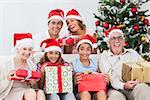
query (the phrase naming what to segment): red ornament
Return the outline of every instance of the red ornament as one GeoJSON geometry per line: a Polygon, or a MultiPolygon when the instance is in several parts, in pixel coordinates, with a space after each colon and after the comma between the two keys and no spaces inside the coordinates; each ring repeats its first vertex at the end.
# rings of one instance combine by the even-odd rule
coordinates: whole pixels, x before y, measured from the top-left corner
{"type": "Polygon", "coordinates": [[[144,23],[145,25],[149,25],[149,20],[148,19],[144,19],[144,23]]]}
{"type": "Polygon", "coordinates": [[[96,21],[95,24],[97,26],[101,25],[100,24],[100,21],[96,21]]]}
{"type": "Polygon", "coordinates": [[[134,6],[131,10],[132,13],[136,13],[137,12],[137,8],[135,7],[134,6]]]}
{"type": "Polygon", "coordinates": [[[134,30],[137,30],[135,31],[139,30],[139,26],[138,25],[135,25],[133,26],[134,30]]]}
{"type": "Polygon", "coordinates": [[[128,42],[125,42],[124,46],[128,46],[129,45],[128,42]]]}
{"type": "Polygon", "coordinates": [[[120,0],[120,3],[125,4],[125,1],[127,0],[120,0]]]}
{"type": "Polygon", "coordinates": [[[104,22],[103,27],[107,29],[109,28],[109,26],[108,22],[104,22]]]}

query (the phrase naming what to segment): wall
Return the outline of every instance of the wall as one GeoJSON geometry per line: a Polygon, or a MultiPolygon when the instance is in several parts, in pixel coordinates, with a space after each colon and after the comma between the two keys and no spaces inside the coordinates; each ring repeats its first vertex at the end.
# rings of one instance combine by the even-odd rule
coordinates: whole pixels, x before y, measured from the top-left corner
{"type": "MultiPolygon", "coordinates": [[[[84,20],[87,25],[88,28],[95,30],[95,26],[94,24],[95,20],[93,14],[93,13],[97,12],[98,5],[98,1],[100,0],[0,0],[0,55],[7,55],[12,54],[13,42],[13,33],[18,32],[30,32],[34,35],[38,33],[41,33],[46,31],[47,29],[47,17],[50,10],[56,8],[60,8],[64,10],[66,12],[65,13],[72,8],[76,8],[81,14],[82,15],[84,20]]],[[[150,2],[142,7],[142,9],[146,9],[149,8],[150,4],[150,2]]],[[[67,31],[66,25],[64,25],[63,32],[64,33],[68,32],[67,31]]]]}

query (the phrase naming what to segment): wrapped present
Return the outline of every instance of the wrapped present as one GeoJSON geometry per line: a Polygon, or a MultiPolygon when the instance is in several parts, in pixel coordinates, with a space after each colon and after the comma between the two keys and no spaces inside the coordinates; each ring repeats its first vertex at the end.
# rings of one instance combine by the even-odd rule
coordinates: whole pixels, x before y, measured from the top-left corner
{"type": "Polygon", "coordinates": [[[94,74],[81,74],[79,75],[83,78],[82,79],[78,85],[78,92],[81,92],[86,90],[87,91],[95,92],[96,91],[106,91],[107,87],[107,84],[103,75],[104,74],[98,73],[94,74]]]}
{"type": "Polygon", "coordinates": [[[60,39],[59,38],[58,43],[66,45],[70,45],[75,43],[73,42],[76,41],[72,38],[63,38],[65,39],[60,39]]]}
{"type": "Polygon", "coordinates": [[[125,63],[123,64],[122,73],[122,79],[126,82],[127,81],[134,80],[138,80],[145,83],[150,83],[150,63],[146,61],[142,61],[138,62],[131,62],[125,63]]]}
{"type": "Polygon", "coordinates": [[[34,80],[39,79],[41,78],[41,73],[39,72],[26,70],[22,69],[19,69],[15,71],[17,72],[11,77],[11,80],[20,80],[18,81],[23,80],[29,80],[36,79],[34,80]]]}
{"type": "Polygon", "coordinates": [[[54,93],[72,93],[73,91],[72,76],[72,67],[70,66],[48,66],[46,67],[45,67],[46,83],[46,92],[47,94],[54,93]]]}

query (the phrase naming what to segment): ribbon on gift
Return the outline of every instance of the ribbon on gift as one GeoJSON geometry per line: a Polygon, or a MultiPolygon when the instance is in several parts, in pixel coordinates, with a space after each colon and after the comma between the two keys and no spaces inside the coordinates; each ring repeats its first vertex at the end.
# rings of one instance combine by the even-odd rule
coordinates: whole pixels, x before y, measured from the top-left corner
{"type": "Polygon", "coordinates": [[[75,44],[76,42],[75,41],[77,37],[78,36],[69,36],[67,37],[62,39],[58,39],[58,42],[63,44],[68,45],[75,44]]]}
{"type": "Polygon", "coordinates": [[[26,76],[25,80],[29,80],[32,76],[32,71],[31,70],[27,70],[27,78],[26,76]]]}
{"type": "Polygon", "coordinates": [[[58,68],[57,73],[58,71],[58,87],[59,93],[62,93],[62,81],[61,70],[61,66],[59,64],[58,68]]]}

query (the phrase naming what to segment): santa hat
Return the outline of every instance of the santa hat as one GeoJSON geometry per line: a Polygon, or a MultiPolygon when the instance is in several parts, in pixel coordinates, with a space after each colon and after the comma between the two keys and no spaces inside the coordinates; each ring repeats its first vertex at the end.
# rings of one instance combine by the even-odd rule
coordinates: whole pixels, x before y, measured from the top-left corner
{"type": "Polygon", "coordinates": [[[54,50],[60,52],[61,53],[62,52],[59,44],[55,39],[48,39],[44,40],[41,44],[40,47],[44,47],[43,46],[45,47],[45,52],[54,51],[54,50]]]}
{"type": "Polygon", "coordinates": [[[59,20],[63,21],[64,15],[64,14],[63,10],[59,9],[53,9],[55,10],[51,10],[48,16],[48,22],[52,19],[61,19],[59,20]]]}
{"type": "Polygon", "coordinates": [[[69,11],[68,11],[66,15],[66,21],[68,18],[72,18],[82,21],[82,18],[78,11],[74,9],[73,9],[69,11]]]}
{"type": "Polygon", "coordinates": [[[32,36],[30,33],[14,33],[14,46],[15,48],[26,47],[33,47],[33,43],[32,36]]]}
{"type": "Polygon", "coordinates": [[[80,41],[79,39],[79,43],[78,41],[76,48],[77,50],[81,44],[86,43],[91,44],[89,45],[93,48],[92,49],[97,47],[96,38],[93,37],[87,34],[88,35],[84,35],[80,41]]]}
{"type": "Polygon", "coordinates": [[[123,37],[123,33],[122,30],[119,29],[115,26],[113,26],[113,27],[109,29],[104,32],[105,36],[104,41],[108,42],[108,41],[111,37],[113,33],[117,33],[116,32],[121,34],[123,37]]]}
{"type": "Polygon", "coordinates": [[[113,33],[120,33],[120,34],[123,38],[123,31],[119,29],[112,29],[109,33],[108,38],[110,39],[113,33]]]}

